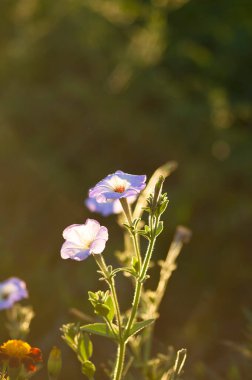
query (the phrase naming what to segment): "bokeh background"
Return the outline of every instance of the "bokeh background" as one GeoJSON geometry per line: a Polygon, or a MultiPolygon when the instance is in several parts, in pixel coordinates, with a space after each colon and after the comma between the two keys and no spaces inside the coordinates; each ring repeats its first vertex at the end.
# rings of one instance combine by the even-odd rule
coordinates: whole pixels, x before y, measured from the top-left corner
{"type": "MultiPolygon", "coordinates": [[[[99,288],[93,259],[80,263],[61,260],[59,252],[62,242],[61,231],[69,224],[82,223],[90,214],[83,204],[88,188],[108,174],[118,169],[131,173],[151,175],[157,167],[169,160],[176,160],[180,168],[165,182],[170,204],[165,217],[166,228],[155,254],[160,258],[164,257],[177,224],[187,225],[193,232],[191,243],[185,247],[179,259],[179,266],[169,285],[156,329],[156,339],[164,345],[189,348],[189,356],[186,367],[186,380],[230,380],[251,379],[251,362],[224,345],[223,341],[243,342],[246,338],[246,321],[243,311],[252,308],[251,292],[252,162],[252,70],[252,3],[245,0],[64,0],[0,0],[0,154],[1,170],[0,193],[0,220],[1,280],[14,275],[26,280],[36,317],[31,326],[30,342],[42,348],[46,357],[52,345],[57,344],[62,348],[65,361],[62,380],[82,378],[74,356],[61,340],[59,330],[60,325],[74,319],[68,312],[72,306],[91,314],[86,291],[99,288]]],[[[106,252],[107,261],[116,264],[113,252],[122,246],[122,235],[113,217],[96,217],[109,228],[111,237],[106,252]]],[[[99,363],[113,357],[113,349],[100,339],[95,347],[94,362],[99,363]]],[[[130,287],[122,282],[120,292],[123,308],[130,304],[130,287]]],[[[2,312],[0,332],[2,341],[7,338],[2,312]]],[[[41,372],[40,379],[45,378],[45,372],[41,372]]]]}

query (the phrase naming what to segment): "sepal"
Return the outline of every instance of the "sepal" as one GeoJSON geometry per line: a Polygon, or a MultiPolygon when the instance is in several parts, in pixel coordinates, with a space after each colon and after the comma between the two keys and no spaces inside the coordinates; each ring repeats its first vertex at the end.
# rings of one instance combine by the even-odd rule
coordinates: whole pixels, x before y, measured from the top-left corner
{"type": "Polygon", "coordinates": [[[93,292],[89,291],[88,293],[90,302],[94,308],[94,312],[95,314],[111,321],[113,320],[115,313],[114,305],[111,297],[109,293],[109,291],[104,292],[102,291],[93,292]]]}
{"type": "Polygon", "coordinates": [[[161,234],[161,233],[163,230],[163,223],[161,220],[158,224],[158,225],[155,232],[156,237],[161,234]]]}

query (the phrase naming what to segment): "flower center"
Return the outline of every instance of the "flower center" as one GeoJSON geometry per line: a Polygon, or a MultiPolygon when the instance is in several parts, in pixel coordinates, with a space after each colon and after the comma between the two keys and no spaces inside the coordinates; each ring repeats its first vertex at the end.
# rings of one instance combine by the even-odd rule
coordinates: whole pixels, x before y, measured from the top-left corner
{"type": "Polygon", "coordinates": [[[4,285],[0,291],[0,300],[4,300],[8,299],[11,294],[16,292],[17,290],[15,286],[11,284],[6,284],[5,287],[4,285]]]}
{"type": "Polygon", "coordinates": [[[92,241],[84,241],[83,246],[84,249],[89,249],[92,243],[92,241]]]}
{"type": "Polygon", "coordinates": [[[108,182],[109,186],[110,186],[112,191],[119,193],[123,193],[124,192],[130,187],[130,183],[128,181],[123,179],[116,175],[114,175],[108,182]]]}
{"type": "Polygon", "coordinates": [[[114,191],[119,193],[123,193],[125,190],[125,186],[121,185],[122,186],[118,186],[114,188],[114,191]]]}
{"type": "Polygon", "coordinates": [[[1,348],[2,352],[3,352],[10,357],[20,358],[20,359],[25,357],[30,352],[31,348],[31,346],[27,343],[20,340],[9,340],[1,346],[1,348]]]}
{"type": "Polygon", "coordinates": [[[0,301],[3,301],[8,299],[9,295],[9,293],[4,293],[3,291],[0,295],[0,301]]]}

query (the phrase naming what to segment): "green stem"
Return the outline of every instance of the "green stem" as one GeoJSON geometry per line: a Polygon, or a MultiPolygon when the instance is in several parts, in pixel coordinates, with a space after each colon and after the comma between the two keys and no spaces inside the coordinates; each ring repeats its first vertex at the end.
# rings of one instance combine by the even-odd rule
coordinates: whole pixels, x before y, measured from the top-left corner
{"type": "Polygon", "coordinates": [[[120,198],[120,202],[126,217],[130,226],[132,226],[132,215],[130,207],[128,203],[127,198],[120,198]]]}
{"type": "Polygon", "coordinates": [[[156,239],[155,231],[159,221],[159,219],[157,219],[155,225],[153,237],[149,243],[147,250],[141,270],[139,278],[137,279],[132,308],[131,314],[127,324],[125,333],[126,335],[127,336],[131,328],[136,316],[140,299],[143,285],[143,282],[147,272],[152,254],[156,239]]]}
{"type": "MultiPolygon", "coordinates": [[[[156,236],[154,235],[155,237],[151,239],[150,243],[149,244],[143,264],[141,272],[139,277],[139,281],[144,281],[145,276],[146,276],[150,261],[154,247],[156,240],[156,236]]],[[[156,226],[155,227],[156,229],[156,226]]]]}
{"type": "MultiPolygon", "coordinates": [[[[129,224],[132,228],[133,224],[132,215],[130,207],[128,203],[127,198],[121,198],[120,201],[121,204],[126,217],[129,224]]],[[[141,265],[142,261],[140,250],[139,243],[136,232],[132,230],[131,234],[130,234],[133,240],[133,242],[134,250],[138,259],[139,265],[141,269],[141,265]]]]}
{"type": "Polygon", "coordinates": [[[111,281],[109,283],[110,290],[111,292],[114,305],[116,312],[116,317],[118,325],[120,340],[122,336],[122,331],[121,318],[120,309],[116,292],[114,279],[111,279],[111,281]]]}
{"type": "MultiPolygon", "coordinates": [[[[122,376],[125,355],[126,343],[124,339],[123,339],[121,319],[120,309],[116,292],[114,279],[110,277],[110,275],[106,264],[102,256],[103,255],[93,255],[99,267],[103,273],[106,280],[109,286],[111,293],[112,299],[114,304],[116,317],[119,331],[119,338],[117,356],[114,373],[113,380],[121,380],[122,376]]],[[[109,321],[107,321],[110,325],[111,329],[115,335],[115,333],[113,328],[109,321]]]]}
{"type": "Polygon", "coordinates": [[[126,343],[123,341],[121,341],[118,346],[117,357],[114,374],[113,376],[113,380],[119,380],[122,378],[124,362],[125,355],[126,343]]]}
{"type": "Polygon", "coordinates": [[[139,243],[136,233],[132,233],[133,243],[134,249],[136,253],[137,259],[138,257],[139,266],[141,269],[142,261],[142,260],[140,252],[139,243]]]}
{"type": "Polygon", "coordinates": [[[134,296],[131,313],[125,330],[125,335],[127,336],[131,328],[133,323],[136,316],[137,311],[141,295],[142,288],[143,284],[138,279],[137,281],[134,296]]]}
{"type": "Polygon", "coordinates": [[[110,289],[113,302],[115,309],[116,318],[118,326],[119,332],[119,337],[121,341],[122,335],[122,330],[121,317],[119,304],[115,287],[115,283],[113,278],[110,278],[106,263],[101,254],[95,254],[93,255],[100,269],[103,273],[105,277],[110,289]]]}
{"type": "Polygon", "coordinates": [[[104,318],[107,324],[114,335],[117,340],[117,336],[116,331],[115,331],[113,326],[111,322],[108,318],[104,317],[106,318],[104,318]]]}

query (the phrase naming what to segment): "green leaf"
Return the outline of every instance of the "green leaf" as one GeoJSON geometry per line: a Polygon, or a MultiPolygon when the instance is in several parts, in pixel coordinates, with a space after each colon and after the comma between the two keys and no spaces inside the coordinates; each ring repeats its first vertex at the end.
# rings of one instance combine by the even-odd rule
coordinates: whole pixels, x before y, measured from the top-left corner
{"type": "Polygon", "coordinates": [[[80,361],[82,362],[86,361],[92,356],[93,350],[93,346],[91,341],[88,335],[84,332],[82,332],[78,342],[78,347],[77,349],[80,361]]]}
{"type": "Polygon", "coordinates": [[[156,319],[150,319],[143,321],[139,322],[135,322],[130,331],[128,335],[128,338],[136,334],[143,329],[151,325],[155,320],[156,319]]]}
{"type": "Polygon", "coordinates": [[[145,230],[138,230],[138,232],[137,233],[142,236],[148,240],[150,240],[150,235],[148,232],[147,234],[145,230]]]}
{"type": "Polygon", "coordinates": [[[97,297],[96,294],[90,291],[88,291],[88,296],[89,296],[88,300],[89,300],[93,307],[95,306],[97,301],[97,297]]]}
{"type": "Polygon", "coordinates": [[[147,224],[146,226],[145,224],[144,229],[147,236],[149,234],[151,230],[149,226],[147,224]]]}
{"type": "Polygon", "coordinates": [[[140,267],[139,261],[137,257],[135,256],[133,256],[132,259],[132,266],[135,272],[135,273],[139,273],[140,267]]]}
{"type": "MultiPolygon", "coordinates": [[[[83,326],[80,327],[81,331],[85,331],[85,332],[101,336],[111,339],[115,339],[115,337],[113,333],[108,327],[105,323],[93,323],[95,324],[91,324],[83,326]]],[[[118,332],[117,326],[113,324],[112,324],[115,331],[118,332]]]]}
{"type": "Polygon", "coordinates": [[[127,229],[130,234],[131,234],[134,229],[134,228],[126,223],[123,223],[123,226],[127,229]]]}
{"type": "Polygon", "coordinates": [[[137,226],[141,220],[141,218],[137,218],[133,220],[132,224],[135,229],[137,228],[137,226]]]}
{"type": "Polygon", "coordinates": [[[158,225],[155,233],[157,237],[163,230],[163,223],[161,220],[158,225]]]}
{"type": "Polygon", "coordinates": [[[98,303],[96,304],[94,309],[95,313],[96,314],[102,317],[107,317],[108,313],[109,315],[110,309],[107,305],[99,303],[98,303]]]}
{"type": "Polygon", "coordinates": [[[170,200],[166,199],[160,204],[159,208],[158,212],[159,210],[159,215],[160,215],[164,213],[168,205],[169,201],[170,200]]]}
{"type": "Polygon", "coordinates": [[[115,314],[115,310],[113,302],[112,297],[109,295],[106,301],[106,306],[110,307],[109,308],[109,313],[107,315],[107,319],[112,322],[115,314]]]}
{"type": "Polygon", "coordinates": [[[78,333],[78,327],[77,325],[73,323],[69,323],[62,326],[60,330],[61,330],[63,334],[62,337],[69,346],[74,350],[76,350],[76,343],[75,338],[78,333]]]}
{"type": "Polygon", "coordinates": [[[70,324],[63,325],[61,329],[63,333],[62,337],[65,341],[70,347],[77,355],[78,359],[81,363],[83,363],[89,359],[92,355],[93,350],[93,346],[91,341],[89,337],[85,332],[80,330],[80,328],[79,324],[69,323],[70,324]]]}

